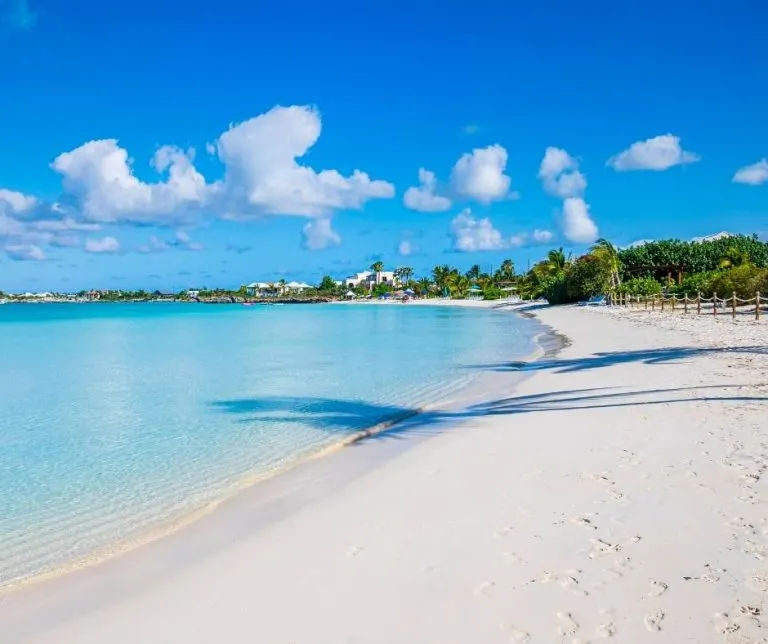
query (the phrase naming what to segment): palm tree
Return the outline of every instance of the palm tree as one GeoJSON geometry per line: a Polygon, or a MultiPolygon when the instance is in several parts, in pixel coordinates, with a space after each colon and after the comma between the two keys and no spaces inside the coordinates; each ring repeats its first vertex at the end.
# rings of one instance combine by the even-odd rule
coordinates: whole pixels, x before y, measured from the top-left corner
{"type": "Polygon", "coordinates": [[[451,272],[451,268],[447,265],[439,265],[432,269],[433,280],[435,284],[441,292],[448,286],[448,279],[451,272]]]}
{"type": "Polygon", "coordinates": [[[509,282],[514,280],[515,275],[514,268],[514,262],[510,259],[505,259],[502,263],[500,267],[496,272],[494,276],[497,282],[509,282]]]}
{"type": "Polygon", "coordinates": [[[621,285],[620,272],[621,264],[618,252],[614,245],[604,238],[599,238],[590,249],[590,254],[598,258],[605,267],[610,271],[611,287],[615,289],[621,285]]]}
{"type": "Polygon", "coordinates": [[[479,265],[475,264],[467,271],[466,276],[468,279],[475,281],[479,278],[481,271],[479,265]]]}
{"type": "Polygon", "coordinates": [[[397,268],[394,272],[395,277],[399,280],[402,286],[407,286],[408,283],[414,272],[412,268],[407,266],[403,266],[397,268]]]}
{"type": "Polygon", "coordinates": [[[370,266],[370,270],[376,273],[381,273],[384,269],[384,265],[382,261],[376,261],[370,266]]]}
{"type": "Polygon", "coordinates": [[[565,269],[569,262],[569,258],[567,258],[562,247],[558,249],[550,250],[547,255],[547,262],[551,271],[552,272],[557,273],[565,269]]]}
{"type": "Polygon", "coordinates": [[[749,255],[745,251],[734,246],[730,246],[719,263],[719,268],[722,269],[734,268],[749,263],[749,255]]]}
{"type": "Polygon", "coordinates": [[[428,278],[420,278],[416,284],[416,289],[419,294],[424,295],[428,294],[432,286],[432,281],[428,278]]]}

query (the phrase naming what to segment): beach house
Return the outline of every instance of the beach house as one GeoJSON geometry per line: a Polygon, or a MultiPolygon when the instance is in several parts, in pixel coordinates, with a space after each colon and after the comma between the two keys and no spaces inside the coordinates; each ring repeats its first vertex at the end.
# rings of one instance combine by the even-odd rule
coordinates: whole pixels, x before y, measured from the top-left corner
{"type": "Polygon", "coordinates": [[[362,271],[354,274],[344,279],[344,285],[348,288],[354,288],[360,285],[363,285],[370,289],[381,284],[390,284],[394,286],[398,286],[398,281],[393,271],[381,271],[377,272],[367,271],[362,271]]]}

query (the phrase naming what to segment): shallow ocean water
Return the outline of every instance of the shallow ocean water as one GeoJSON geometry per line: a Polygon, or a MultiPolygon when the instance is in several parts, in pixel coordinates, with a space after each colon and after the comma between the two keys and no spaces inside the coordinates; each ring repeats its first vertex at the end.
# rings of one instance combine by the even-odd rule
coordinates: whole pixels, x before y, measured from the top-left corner
{"type": "Polygon", "coordinates": [[[184,516],[227,494],[246,478],[270,473],[335,443],[345,436],[457,391],[483,372],[479,365],[499,364],[532,353],[537,325],[510,314],[484,309],[396,305],[251,307],[152,303],[148,304],[48,305],[7,305],[0,308],[0,586],[55,568],[184,516]]]}

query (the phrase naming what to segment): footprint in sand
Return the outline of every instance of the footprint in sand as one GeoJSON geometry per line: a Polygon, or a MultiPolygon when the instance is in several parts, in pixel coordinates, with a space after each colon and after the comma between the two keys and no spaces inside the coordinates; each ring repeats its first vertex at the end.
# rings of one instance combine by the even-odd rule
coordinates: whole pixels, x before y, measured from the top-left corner
{"type": "Polygon", "coordinates": [[[658,597],[665,593],[668,589],[668,584],[653,579],[650,583],[651,589],[645,594],[649,598],[653,598],[658,597]]]}
{"type": "Polygon", "coordinates": [[[661,610],[658,610],[647,614],[644,618],[644,623],[647,629],[652,632],[657,632],[661,630],[661,623],[665,616],[665,611],[661,610]]]}
{"type": "Polygon", "coordinates": [[[559,624],[557,630],[558,634],[564,637],[574,635],[578,630],[580,626],[573,618],[571,614],[564,612],[559,612],[556,614],[559,624]]]}
{"type": "Polygon", "coordinates": [[[570,520],[573,523],[582,527],[592,530],[597,530],[598,528],[588,516],[582,517],[575,517],[570,520]]]}
{"type": "Polygon", "coordinates": [[[346,551],[347,556],[352,557],[354,557],[361,553],[364,549],[363,547],[359,546],[352,546],[346,551]]]}
{"type": "Polygon", "coordinates": [[[519,556],[515,553],[511,552],[503,552],[504,563],[508,565],[523,564],[527,563],[519,556]]]}
{"type": "Polygon", "coordinates": [[[727,613],[716,613],[713,618],[712,622],[716,632],[725,635],[737,632],[741,628],[740,625],[730,620],[727,613]]]}
{"type": "Polygon", "coordinates": [[[490,592],[492,588],[496,585],[494,581],[487,581],[481,583],[474,589],[473,594],[476,596],[487,596],[490,592]]]}
{"type": "Polygon", "coordinates": [[[517,628],[513,626],[509,626],[505,628],[509,633],[510,637],[510,641],[516,644],[526,644],[532,639],[529,633],[521,629],[517,628]]]}
{"type": "Polygon", "coordinates": [[[622,550],[620,544],[612,544],[601,539],[589,539],[593,547],[588,554],[589,559],[594,559],[603,556],[617,553],[622,550]]]}
{"type": "Polygon", "coordinates": [[[762,573],[758,573],[750,576],[746,583],[747,588],[755,592],[766,594],[768,594],[768,574],[762,573]]]}

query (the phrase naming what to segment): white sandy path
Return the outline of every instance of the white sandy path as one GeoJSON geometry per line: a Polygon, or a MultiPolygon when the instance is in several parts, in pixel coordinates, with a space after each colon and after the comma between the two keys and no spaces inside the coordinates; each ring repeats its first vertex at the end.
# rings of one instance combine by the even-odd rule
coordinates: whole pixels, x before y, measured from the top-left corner
{"type": "MultiPolygon", "coordinates": [[[[0,640],[48,642],[109,643],[133,642],[252,642],[268,644],[566,642],[768,642],[768,510],[765,484],[768,465],[768,400],[764,352],[759,363],[744,361],[755,353],[698,352],[689,334],[637,325],[585,310],[541,310],[539,317],[570,337],[574,343],[487,413],[435,424],[441,431],[336,490],[255,532],[235,534],[225,547],[174,567],[157,578],[136,581],[130,561],[149,557],[163,542],[86,573],[103,579],[101,597],[89,596],[78,577],[7,596],[0,605],[0,640]]],[[[377,449],[375,444],[345,451],[377,449]]]]}

